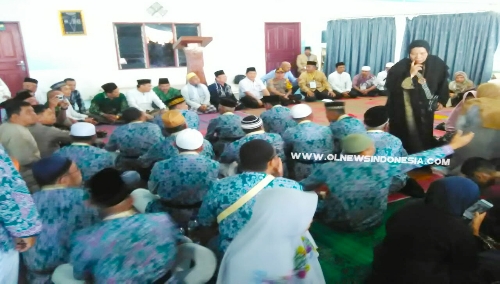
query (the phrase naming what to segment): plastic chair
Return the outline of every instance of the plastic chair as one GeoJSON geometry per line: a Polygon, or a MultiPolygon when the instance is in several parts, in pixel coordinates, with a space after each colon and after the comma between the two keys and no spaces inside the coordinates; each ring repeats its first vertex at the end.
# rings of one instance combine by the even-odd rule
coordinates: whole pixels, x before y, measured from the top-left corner
{"type": "Polygon", "coordinates": [[[56,268],[51,277],[51,281],[55,284],[85,284],[85,281],[78,280],[74,279],[73,274],[73,266],[70,264],[62,264],[56,268]]]}
{"type": "Polygon", "coordinates": [[[141,188],[137,188],[139,189],[134,190],[131,194],[134,200],[133,205],[136,209],[137,211],[144,214],[148,204],[153,201],[159,199],[159,197],[155,195],[152,194],[149,190],[141,188]]]}
{"type": "Polygon", "coordinates": [[[177,266],[171,271],[176,281],[187,284],[203,284],[208,282],[212,277],[216,269],[217,261],[215,254],[209,249],[193,243],[186,243],[179,246],[178,247],[177,266]],[[194,262],[194,266],[191,267],[192,262],[194,262]]]}
{"type": "Polygon", "coordinates": [[[220,166],[219,175],[223,177],[227,177],[232,176],[237,174],[238,168],[238,163],[236,162],[234,162],[230,164],[225,164],[221,163],[220,166]]]}

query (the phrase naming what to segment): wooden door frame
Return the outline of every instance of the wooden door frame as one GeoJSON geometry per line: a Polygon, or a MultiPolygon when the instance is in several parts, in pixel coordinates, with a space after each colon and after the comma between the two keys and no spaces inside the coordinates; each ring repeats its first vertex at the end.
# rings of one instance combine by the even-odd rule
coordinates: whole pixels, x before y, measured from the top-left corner
{"type": "MultiPolygon", "coordinates": [[[[267,35],[266,33],[267,29],[266,28],[268,24],[298,24],[299,30],[299,43],[300,49],[299,47],[299,52],[297,55],[301,54],[302,50],[302,46],[301,31],[301,22],[265,22],[264,28],[264,32],[265,40],[267,39],[267,35]]],[[[264,56],[264,62],[267,62],[266,53],[266,41],[265,44],[264,49],[265,47],[264,56]]],[[[290,64],[291,62],[293,66],[293,64],[291,61],[290,64]]]]}
{"type": "Polygon", "coordinates": [[[22,32],[21,25],[19,21],[0,21],[0,23],[7,24],[13,24],[17,25],[17,26],[21,40],[21,46],[23,53],[23,57],[25,65],[27,77],[29,77],[29,68],[27,59],[27,55],[24,43],[24,40],[22,32]]]}

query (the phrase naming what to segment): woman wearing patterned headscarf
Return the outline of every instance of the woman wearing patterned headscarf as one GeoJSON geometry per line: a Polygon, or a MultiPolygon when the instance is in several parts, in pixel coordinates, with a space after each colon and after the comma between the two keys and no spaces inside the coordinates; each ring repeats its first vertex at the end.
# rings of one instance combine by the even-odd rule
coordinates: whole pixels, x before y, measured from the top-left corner
{"type": "Polygon", "coordinates": [[[464,93],[474,88],[475,86],[473,82],[469,79],[466,73],[462,71],[459,71],[454,74],[454,81],[450,82],[449,85],[450,96],[452,105],[454,107],[459,103],[462,101],[464,93]]]}
{"type": "Polygon", "coordinates": [[[452,174],[459,174],[461,165],[464,161],[471,157],[479,157],[487,159],[491,159],[500,158],[500,143],[497,142],[500,140],[500,84],[488,83],[480,85],[477,89],[477,93],[476,98],[464,101],[460,115],[457,120],[455,130],[461,130],[465,133],[470,132],[475,132],[475,138],[466,146],[456,151],[451,159],[449,169],[452,174]]]}
{"type": "Polygon", "coordinates": [[[387,104],[390,123],[390,133],[401,139],[404,147],[409,154],[420,152],[435,147],[437,142],[433,135],[434,112],[446,105],[449,98],[448,85],[448,67],[444,61],[438,57],[429,54],[430,50],[429,44],[423,40],[416,40],[411,43],[409,47],[409,57],[401,60],[390,69],[386,81],[386,86],[389,93],[387,104]]]}

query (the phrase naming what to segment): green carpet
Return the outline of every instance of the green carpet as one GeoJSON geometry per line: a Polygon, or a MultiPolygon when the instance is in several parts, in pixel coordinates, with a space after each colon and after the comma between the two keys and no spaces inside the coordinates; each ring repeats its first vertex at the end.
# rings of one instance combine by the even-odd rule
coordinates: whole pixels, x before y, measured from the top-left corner
{"type": "MultiPolygon", "coordinates": [[[[347,233],[337,232],[322,224],[316,222],[311,226],[310,231],[316,242],[319,248],[318,251],[320,255],[319,260],[322,267],[323,273],[328,284],[354,284],[363,283],[370,271],[373,258],[373,248],[382,241],[385,236],[385,225],[369,231],[357,233],[347,233]]],[[[406,199],[388,204],[388,209],[385,215],[384,223],[392,214],[407,203],[413,199],[406,199]]]]}

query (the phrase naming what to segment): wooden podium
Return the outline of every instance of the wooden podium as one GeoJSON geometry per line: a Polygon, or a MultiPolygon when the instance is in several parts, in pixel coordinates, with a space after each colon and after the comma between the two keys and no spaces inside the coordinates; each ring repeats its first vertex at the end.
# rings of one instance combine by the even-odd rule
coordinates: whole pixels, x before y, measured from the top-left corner
{"type": "Polygon", "coordinates": [[[183,49],[185,53],[187,64],[187,73],[194,72],[199,78],[201,82],[206,85],[207,84],[206,79],[203,68],[204,67],[203,52],[203,48],[209,44],[212,40],[212,37],[185,36],[181,36],[178,40],[172,47],[178,49],[183,49]]]}

